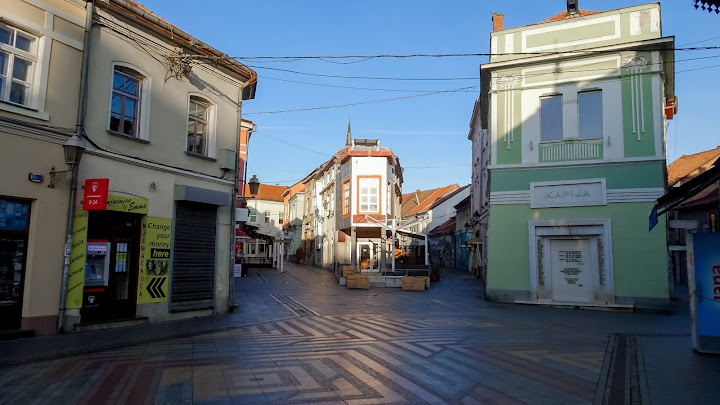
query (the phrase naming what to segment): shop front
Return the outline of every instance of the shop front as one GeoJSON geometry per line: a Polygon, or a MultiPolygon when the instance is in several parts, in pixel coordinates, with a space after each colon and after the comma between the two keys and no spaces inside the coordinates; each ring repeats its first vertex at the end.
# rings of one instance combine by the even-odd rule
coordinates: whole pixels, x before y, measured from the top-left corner
{"type": "Polygon", "coordinates": [[[24,282],[29,230],[30,208],[30,201],[0,198],[0,331],[17,329],[21,328],[24,282]]]}
{"type": "Polygon", "coordinates": [[[172,219],[147,217],[149,202],[143,198],[107,194],[108,179],[87,179],[85,185],[83,209],[75,211],[66,296],[66,310],[79,310],[79,326],[107,322],[120,322],[136,318],[137,304],[167,301],[172,237],[172,219]]]}

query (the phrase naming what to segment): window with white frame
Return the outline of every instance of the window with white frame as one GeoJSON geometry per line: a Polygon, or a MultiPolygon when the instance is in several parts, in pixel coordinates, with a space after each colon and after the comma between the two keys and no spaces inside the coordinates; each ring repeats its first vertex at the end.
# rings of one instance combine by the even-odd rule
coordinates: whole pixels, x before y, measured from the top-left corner
{"type": "Polygon", "coordinates": [[[271,218],[270,217],[270,211],[265,211],[264,214],[264,222],[266,223],[270,223],[271,218]]]}
{"type": "Polygon", "coordinates": [[[38,38],[14,27],[0,23],[0,100],[28,107],[31,105],[34,71],[38,62],[37,53],[38,38]]]}
{"type": "Polygon", "coordinates": [[[380,177],[364,177],[358,176],[359,203],[358,212],[362,214],[375,214],[380,213],[380,177]]]}
{"type": "Polygon", "coordinates": [[[593,90],[591,91],[585,91],[578,93],[578,139],[592,139],[603,138],[603,128],[602,90],[593,90]]]}
{"type": "Polygon", "coordinates": [[[541,141],[546,142],[559,141],[563,140],[563,125],[562,102],[562,95],[553,95],[551,96],[545,96],[540,99],[540,123],[541,141]]]}
{"type": "Polygon", "coordinates": [[[253,210],[250,210],[249,215],[249,222],[257,222],[257,211],[253,210]]]}
{"type": "Polygon", "coordinates": [[[212,105],[209,101],[198,96],[191,95],[189,101],[186,152],[204,156],[208,156],[210,120],[210,113],[212,105]]]}
{"type": "Polygon", "coordinates": [[[142,83],[144,78],[141,74],[129,68],[122,66],[115,66],[113,75],[109,130],[112,132],[135,138],[140,138],[140,132],[139,124],[140,120],[142,83]]]}
{"type": "Polygon", "coordinates": [[[349,216],[351,207],[350,194],[350,179],[344,181],[342,187],[343,196],[342,205],[342,216],[349,216]]]}
{"type": "Polygon", "coordinates": [[[283,224],[284,220],[284,212],[279,212],[278,215],[278,224],[281,225],[283,224]]]}

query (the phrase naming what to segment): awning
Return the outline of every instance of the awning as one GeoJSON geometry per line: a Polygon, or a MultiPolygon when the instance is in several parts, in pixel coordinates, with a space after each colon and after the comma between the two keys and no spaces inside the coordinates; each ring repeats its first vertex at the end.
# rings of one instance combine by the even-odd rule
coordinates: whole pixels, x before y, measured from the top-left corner
{"type": "Polygon", "coordinates": [[[251,237],[247,235],[244,231],[240,230],[239,229],[236,233],[236,237],[235,238],[236,242],[245,242],[251,239],[251,237]]]}
{"type": "Polygon", "coordinates": [[[656,204],[652,210],[649,219],[649,228],[651,231],[658,222],[658,216],[661,215],[674,208],[696,195],[720,180],[720,159],[714,163],[713,167],[678,187],[673,188],[663,196],[658,199],[656,204]]]}

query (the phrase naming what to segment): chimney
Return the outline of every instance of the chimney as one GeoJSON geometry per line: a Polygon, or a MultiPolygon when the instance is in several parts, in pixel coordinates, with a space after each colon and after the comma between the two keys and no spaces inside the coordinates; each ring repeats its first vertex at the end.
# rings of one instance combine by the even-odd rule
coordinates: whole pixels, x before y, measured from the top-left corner
{"type": "Polygon", "coordinates": [[[578,0],[567,0],[567,14],[570,15],[572,14],[575,15],[579,13],[578,0]]]}
{"type": "Polygon", "coordinates": [[[503,30],[503,14],[498,14],[494,12],[492,12],[493,31],[498,31],[503,30]]]}

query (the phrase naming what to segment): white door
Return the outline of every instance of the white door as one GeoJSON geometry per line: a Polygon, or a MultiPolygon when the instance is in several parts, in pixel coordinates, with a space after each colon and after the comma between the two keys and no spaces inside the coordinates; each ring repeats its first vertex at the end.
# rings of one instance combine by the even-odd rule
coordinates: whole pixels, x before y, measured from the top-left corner
{"type": "Polygon", "coordinates": [[[550,253],[552,297],[553,301],[562,302],[589,302],[593,300],[594,282],[597,272],[597,255],[592,252],[591,238],[556,239],[552,238],[550,242],[550,253]]]}

